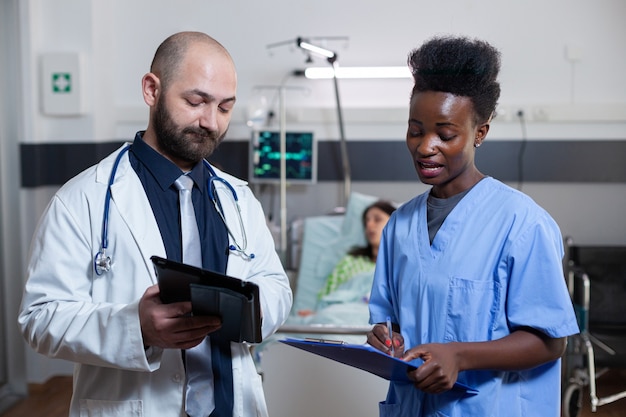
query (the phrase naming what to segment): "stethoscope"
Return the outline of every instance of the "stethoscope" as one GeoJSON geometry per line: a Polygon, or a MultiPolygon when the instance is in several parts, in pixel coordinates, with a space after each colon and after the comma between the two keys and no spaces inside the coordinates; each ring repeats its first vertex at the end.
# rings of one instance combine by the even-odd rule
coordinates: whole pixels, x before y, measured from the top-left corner
{"type": "MultiPolygon", "coordinates": [[[[251,260],[255,258],[254,253],[247,254],[247,235],[244,228],[242,216],[237,194],[234,188],[224,179],[218,176],[207,161],[203,160],[205,166],[208,170],[210,175],[207,181],[207,189],[209,196],[226,227],[228,233],[233,243],[229,245],[229,250],[238,253],[246,259],[251,260]],[[230,190],[236,207],[242,239],[242,244],[239,244],[227,223],[224,210],[219,200],[214,182],[218,182],[224,185],[230,190]]],[[[119,164],[123,156],[129,149],[129,144],[118,154],[114,162],[110,175],[106,194],[105,198],[102,228],[102,239],[100,249],[94,257],[94,266],[96,274],[100,275],[111,270],[112,262],[111,256],[107,255],[108,243],[108,231],[109,209],[111,198],[111,190],[119,164]]]]}

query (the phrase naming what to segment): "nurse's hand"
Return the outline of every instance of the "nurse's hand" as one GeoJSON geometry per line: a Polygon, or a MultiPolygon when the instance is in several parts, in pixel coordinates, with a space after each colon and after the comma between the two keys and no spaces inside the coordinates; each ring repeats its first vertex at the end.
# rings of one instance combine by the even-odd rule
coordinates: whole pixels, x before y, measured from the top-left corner
{"type": "Polygon", "coordinates": [[[139,302],[139,318],[145,347],[152,346],[164,348],[189,349],[199,344],[208,334],[217,330],[221,327],[221,319],[216,316],[191,316],[191,302],[184,302],[165,304],[160,301],[158,285],[153,285],[146,290],[139,302]]]}
{"type": "Polygon", "coordinates": [[[392,342],[394,347],[393,354],[396,357],[402,357],[404,350],[404,341],[403,337],[400,333],[393,331],[391,337],[388,333],[386,323],[377,323],[367,335],[367,341],[369,345],[385,353],[391,354],[391,348],[392,342]]]}
{"type": "Polygon", "coordinates": [[[457,359],[456,343],[438,344],[433,343],[421,345],[411,349],[406,352],[402,359],[408,361],[418,358],[420,358],[425,362],[415,370],[408,373],[409,377],[415,382],[414,385],[419,389],[427,393],[436,394],[451,390],[458,377],[459,367],[457,359]]]}

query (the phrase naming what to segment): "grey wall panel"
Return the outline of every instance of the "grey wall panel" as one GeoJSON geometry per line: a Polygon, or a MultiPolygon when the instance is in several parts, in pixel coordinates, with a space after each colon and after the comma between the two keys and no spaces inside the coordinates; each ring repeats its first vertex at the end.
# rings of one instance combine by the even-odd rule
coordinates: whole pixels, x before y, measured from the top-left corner
{"type": "MultiPolygon", "coordinates": [[[[484,143],[476,152],[476,164],[482,172],[503,181],[544,182],[597,182],[626,183],[626,141],[600,140],[576,141],[491,141],[484,143]]],[[[122,141],[96,143],[46,144],[21,144],[22,187],[28,187],[59,185],[119,147],[122,141]]],[[[417,176],[404,141],[351,141],[348,145],[352,181],[417,181],[417,176]]],[[[228,172],[242,178],[248,178],[248,141],[226,141],[222,143],[210,160],[228,172]]],[[[343,177],[339,141],[318,141],[318,181],[341,181],[343,177]]]]}
{"type": "Polygon", "coordinates": [[[485,142],[476,155],[476,163],[482,172],[504,181],[518,181],[531,182],[626,182],[626,141],[593,141],[532,141],[525,143],[518,141],[511,141],[485,142]],[[522,169],[520,172],[520,161],[522,169]]]}
{"type": "Polygon", "coordinates": [[[36,144],[22,144],[20,148],[21,168],[21,177],[22,187],[33,187],[51,185],[61,185],[78,173],[89,167],[122,145],[123,141],[95,143],[72,143],[36,144]]]}
{"type": "MultiPolygon", "coordinates": [[[[412,161],[405,143],[400,141],[348,141],[348,147],[352,181],[417,181],[417,176],[412,161]]],[[[318,178],[321,181],[340,181],[343,177],[339,141],[321,142],[317,145],[319,149],[318,178]]]]}

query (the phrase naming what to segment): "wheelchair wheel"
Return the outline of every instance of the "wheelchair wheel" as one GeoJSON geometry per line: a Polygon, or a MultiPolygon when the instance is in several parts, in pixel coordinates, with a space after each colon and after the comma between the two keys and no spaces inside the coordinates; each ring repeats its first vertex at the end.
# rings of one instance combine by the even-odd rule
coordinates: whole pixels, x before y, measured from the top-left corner
{"type": "Polygon", "coordinates": [[[563,411],[562,413],[563,417],[578,417],[582,409],[582,404],[583,394],[582,390],[583,388],[580,384],[572,383],[566,389],[563,396],[562,405],[563,411]]]}

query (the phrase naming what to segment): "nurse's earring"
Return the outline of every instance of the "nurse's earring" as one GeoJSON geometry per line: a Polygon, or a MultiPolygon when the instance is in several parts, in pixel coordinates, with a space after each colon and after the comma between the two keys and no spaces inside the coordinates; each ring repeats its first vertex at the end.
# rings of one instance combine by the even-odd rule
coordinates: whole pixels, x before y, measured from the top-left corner
{"type": "Polygon", "coordinates": [[[482,142],[479,141],[478,138],[477,138],[474,144],[475,149],[476,148],[480,147],[482,142]]]}

